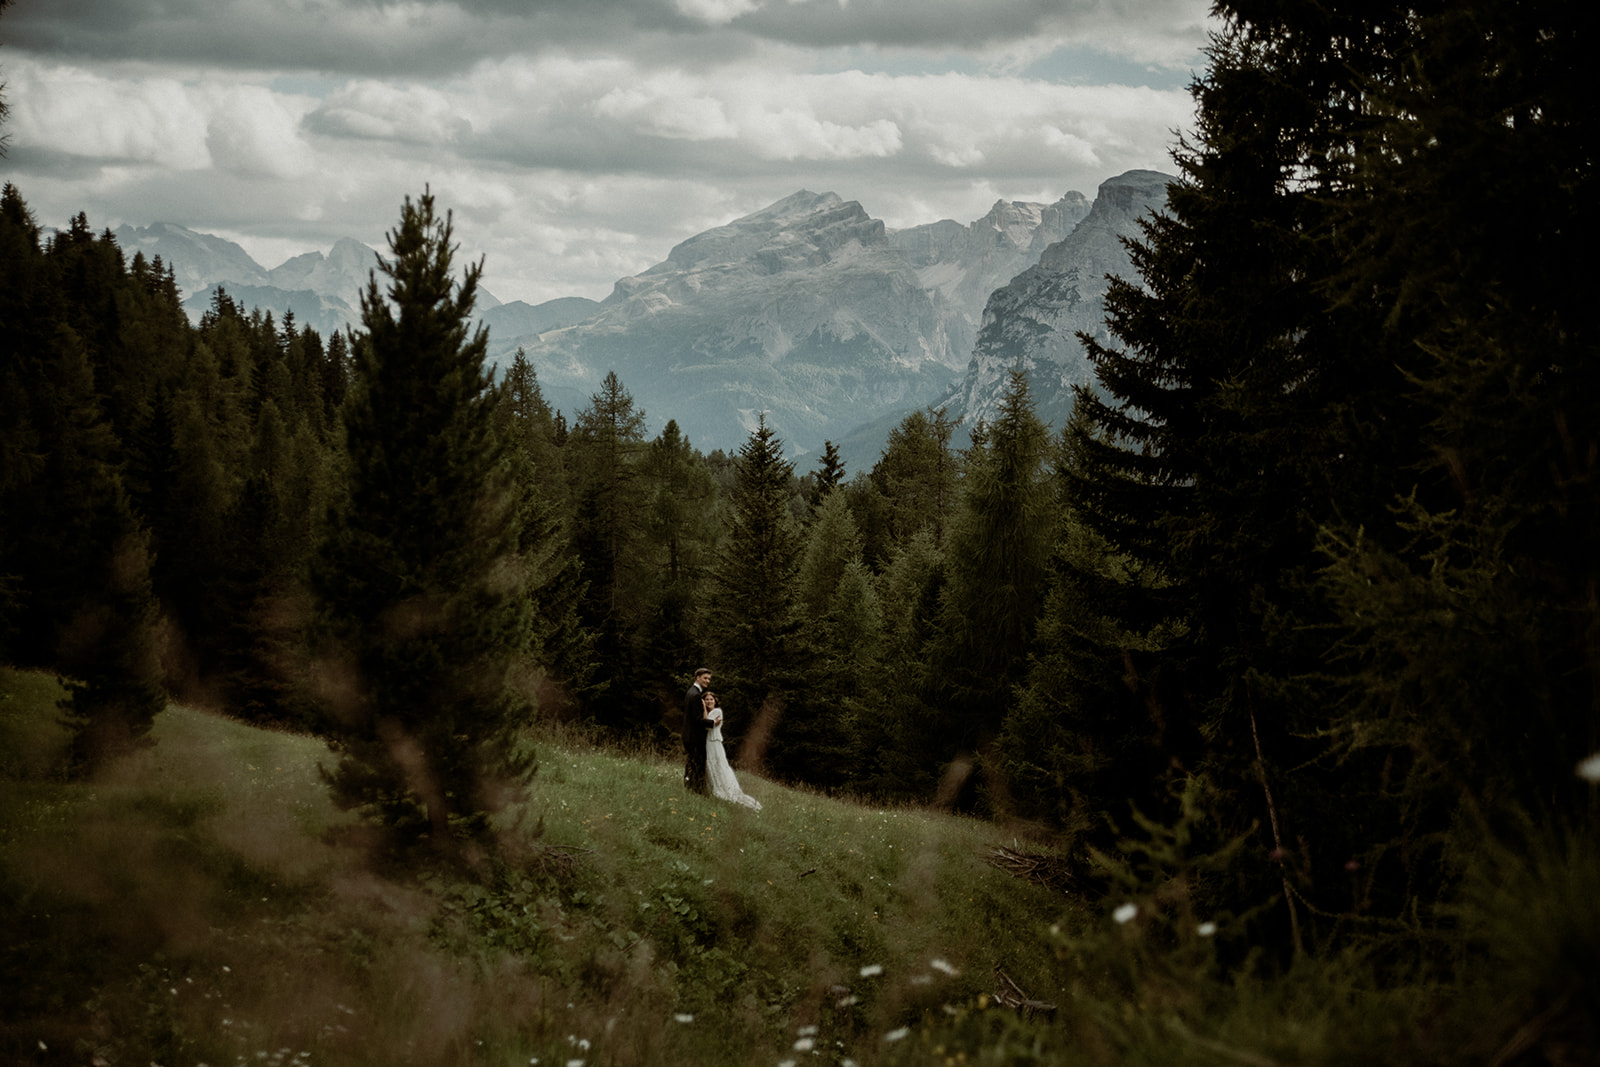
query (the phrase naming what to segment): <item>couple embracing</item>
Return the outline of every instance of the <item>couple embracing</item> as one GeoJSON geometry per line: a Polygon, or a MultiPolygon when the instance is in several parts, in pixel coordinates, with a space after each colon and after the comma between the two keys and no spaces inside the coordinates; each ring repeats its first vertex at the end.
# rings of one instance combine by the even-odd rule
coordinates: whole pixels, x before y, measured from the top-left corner
{"type": "Polygon", "coordinates": [[[758,811],[762,804],[742,791],[725,753],[722,732],[723,713],[710,689],[711,671],[703,667],[696,670],[693,683],[685,694],[683,705],[684,720],[682,734],[686,756],[685,784],[690,791],[737,803],[758,811]]]}

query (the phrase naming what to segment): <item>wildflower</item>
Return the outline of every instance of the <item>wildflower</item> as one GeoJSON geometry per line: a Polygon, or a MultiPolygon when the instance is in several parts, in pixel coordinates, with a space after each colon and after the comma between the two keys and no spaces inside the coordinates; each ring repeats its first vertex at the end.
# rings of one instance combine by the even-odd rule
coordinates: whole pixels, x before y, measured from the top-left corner
{"type": "Polygon", "coordinates": [[[794,1051],[799,1052],[809,1052],[814,1048],[815,1042],[813,1038],[809,1037],[802,1037],[795,1042],[793,1046],[794,1051]]]}
{"type": "Polygon", "coordinates": [[[685,1013],[677,1013],[674,1017],[677,1022],[684,1024],[688,1024],[693,1022],[695,1018],[693,1014],[685,1013]]]}
{"type": "Polygon", "coordinates": [[[788,1059],[780,1061],[776,1067],[796,1067],[797,1061],[793,1059],[788,1059]]]}
{"type": "Polygon", "coordinates": [[[1578,776],[1590,782],[1600,783],[1600,752],[1596,752],[1577,764],[1576,772],[1578,776]]]}
{"type": "Polygon", "coordinates": [[[863,965],[859,970],[860,977],[866,978],[880,976],[883,972],[883,967],[878,964],[863,965]]]}
{"type": "Polygon", "coordinates": [[[798,1036],[803,1037],[810,1037],[815,1036],[818,1032],[818,1027],[814,1025],[807,1025],[799,1028],[797,1032],[798,1036]]]}
{"type": "Polygon", "coordinates": [[[890,1042],[895,1042],[903,1039],[909,1035],[909,1027],[903,1027],[887,1032],[884,1036],[884,1040],[890,1042]]]}
{"type": "Polygon", "coordinates": [[[934,969],[950,977],[954,977],[959,975],[959,970],[941,958],[935,958],[930,962],[930,966],[934,969]]]}
{"type": "Polygon", "coordinates": [[[1136,904],[1129,902],[1118,906],[1113,912],[1113,919],[1120,924],[1125,924],[1133,919],[1138,914],[1138,908],[1136,904]]]}
{"type": "Polygon", "coordinates": [[[1213,922],[1208,921],[1200,924],[1197,928],[1198,935],[1204,937],[1211,937],[1216,933],[1217,925],[1213,922]]]}
{"type": "Polygon", "coordinates": [[[836,1002],[836,1007],[841,1009],[849,1007],[859,1002],[859,998],[854,995],[846,995],[839,998],[836,1002]]]}

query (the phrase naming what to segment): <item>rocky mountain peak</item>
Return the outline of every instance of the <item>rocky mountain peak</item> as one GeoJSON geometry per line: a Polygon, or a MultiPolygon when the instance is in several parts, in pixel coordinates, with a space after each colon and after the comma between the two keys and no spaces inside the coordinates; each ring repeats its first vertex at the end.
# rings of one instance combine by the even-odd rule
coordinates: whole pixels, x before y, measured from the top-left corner
{"type": "Polygon", "coordinates": [[[1122,238],[1139,236],[1138,219],[1164,208],[1170,175],[1141,170],[1128,172],[1103,182],[1091,207],[1071,231],[1042,251],[1036,263],[990,294],[966,376],[948,399],[948,411],[963,420],[963,430],[995,417],[1008,370],[1019,361],[1029,370],[1039,414],[1048,422],[1060,425],[1070,412],[1072,384],[1092,381],[1092,374],[1078,332],[1106,340],[1104,298],[1109,286],[1107,276],[1136,277],[1122,238]]]}
{"type": "Polygon", "coordinates": [[[763,209],[691,237],[672,248],[665,261],[645,271],[643,275],[679,273],[683,271],[741,265],[768,274],[825,263],[832,253],[853,241],[863,244],[882,244],[886,239],[882,223],[870,217],[857,201],[845,202],[833,192],[818,194],[802,190],[763,209]]]}

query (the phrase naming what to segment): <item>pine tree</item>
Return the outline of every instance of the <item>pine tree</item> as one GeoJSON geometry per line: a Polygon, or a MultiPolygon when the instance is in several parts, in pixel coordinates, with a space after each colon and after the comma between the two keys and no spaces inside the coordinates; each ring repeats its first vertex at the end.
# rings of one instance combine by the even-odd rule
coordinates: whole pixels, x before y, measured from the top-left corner
{"type": "Polygon", "coordinates": [[[715,576],[714,613],[719,674],[733,681],[719,683],[724,690],[736,690],[740,707],[753,712],[794,684],[793,668],[795,624],[789,600],[799,555],[799,534],[789,508],[793,464],[782,456],[782,443],[762,414],[734,461],[735,481],[731,495],[726,534],[715,576]]]}
{"type": "Polygon", "coordinates": [[[835,444],[830,440],[824,442],[824,451],[818,468],[812,476],[808,500],[810,506],[814,509],[818,508],[828,495],[836,489],[841,487],[845,480],[845,465],[835,444]]]}
{"type": "Polygon", "coordinates": [[[600,721],[616,726],[626,723],[638,710],[634,694],[640,673],[636,643],[649,614],[639,551],[647,495],[640,475],[647,445],[644,439],[645,416],[615,373],[610,371],[588,407],[580,412],[565,449],[573,486],[573,544],[582,563],[582,577],[587,588],[582,607],[583,626],[596,635],[596,651],[605,688],[590,703],[600,721]]]}
{"type": "Polygon", "coordinates": [[[553,415],[543,396],[533,367],[519,348],[500,388],[495,410],[496,431],[508,449],[509,481],[518,495],[519,549],[527,572],[533,619],[529,647],[530,657],[550,682],[542,690],[550,707],[559,711],[578,705],[595,691],[598,665],[594,654],[595,635],[582,627],[579,610],[585,594],[580,563],[571,546],[564,504],[568,495],[560,448],[555,447],[553,415]]]}
{"type": "Polygon", "coordinates": [[[807,683],[791,697],[786,712],[782,759],[769,760],[791,775],[819,785],[838,786],[857,773],[855,753],[856,722],[880,711],[877,686],[884,619],[877,591],[862,556],[863,544],[843,493],[831,493],[823,497],[814,520],[806,534],[795,578],[793,607],[798,623],[795,639],[798,660],[804,667],[807,683]]]}
{"type": "Polygon", "coordinates": [[[947,520],[956,505],[958,464],[948,445],[955,427],[943,409],[911,412],[889,435],[884,452],[870,473],[871,482],[887,503],[888,544],[874,547],[869,536],[868,559],[885,559],[894,546],[903,544],[925,527],[933,530],[936,542],[943,540],[947,520]]]}
{"type": "Polygon", "coordinates": [[[452,284],[451,218],[437,219],[430,192],[414,202],[407,198],[389,243],[393,258],[381,264],[386,290],[374,275],[362,300],[363,327],[356,354],[356,381],[347,413],[349,491],[318,564],[314,584],[322,617],[313,682],[325,732],[341,760],[330,780],[339,803],[365,811],[400,833],[425,831],[436,848],[448,849],[456,831],[483,832],[488,814],[527,783],[532,757],[519,746],[519,729],[531,708],[517,686],[529,639],[530,603],[519,545],[517,497],[505,483],[504,453],[493,427],[494,392],[483,365],[487,334],[467,331],[482,266],[472,265],[452,284]]]}
{"type": "Polygon", "coordinates": [[[958,508],[947,533],[946,581],[940,613],[940,636],[935,646],[937,701],[945,718],[940,738],[950,756],[958,752],[973,754],[993,740],[1012,701],[1012,689],[1022,681],[1044,594],[1051,525],[1051,492],[1044,467],[1048,435],[1034,410],[1026,372],[1017,366],[1010,373],[996,421],[968,456],[958,508]]]}

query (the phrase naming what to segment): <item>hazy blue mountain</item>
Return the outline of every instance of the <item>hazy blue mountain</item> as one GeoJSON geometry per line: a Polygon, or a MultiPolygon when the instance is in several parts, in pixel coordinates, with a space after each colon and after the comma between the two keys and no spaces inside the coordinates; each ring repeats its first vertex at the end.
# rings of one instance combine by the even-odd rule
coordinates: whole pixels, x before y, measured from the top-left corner
{"type": "MultiPolygon", "coordinates": [[[[263,268],[237,243],[170,223],[158,222],[142,229],[124,225],[113,233],[127,255],[142,251],[149,260],[159,255],[173,270],[178,286],[186,296],[182,305],[192,321],[197,322],[211,305],[217,286],[223,287],[244,310],[270,311],[278,321],[291,309],[298,324],[314,328],[324,337],[359,323],[359,300],[378,261],[376,250],[351,238],[340,238],[327,253],[312,251],[296,256],[269,270],[263,268]]],[[[486,288],[478,287],[476,308],[481,316],[501,304],[486,288]]]]}
{"type": "Polygon", "coordinates": [[[164,264],[172,269],[177,284],[184,293],[195,294],[221,281],[258,286],[273,284],[268,274],[236,243],[169,223],[157,222],[147,227],[137,228],[125,225],[114,231],[114,238],[130,260],[136,252],[142,252],[148,261],[160,256],[164,264]]]}
{"type": "MultiPolygon", "coordinates": [[[[347,301],[331,294],[308,289],[290,290],[276,286],[239,284],[227,282],[220,285],[238,306],[247,311],[258,309],[263,312],[270,312],[280,325],[286,312],[293,311],[297,326],[314,328],[325,340],[333,333],[359,322],[359,310],[353,297],[347,301]]],[[[197,322],[212,305],[218,285],[212,285],[182,300],[182,306],[192,322],[197,322]]]]}
{"type": "Polygon", "coordinates": [[[1059,428],[1071,412],[1071,384],[1092,381],[1092,371],[1076,332],[1082,331],[1103,342],[1110,338],[1103,319],[1108,274],[1133,279],[1137,277],[1122,238],[1139,236],[1138,218],[1165,207],[1167,184],[1177,179],[1157,171],[1128,171],[1101,184],[1090,211],[1068,236],[1046,248],[1037,262],[990,295],[967,373],[945,402],[950,413],[962,419],[964,429],[995,416],[1009,369],[1020,359],[1029,372],[1040,416],[1059,428]]]}
{"type": "Polygon", "coordinates": [[[500,304],[482,312],[480,318],[494,336],[524,337],[575,324],[593,316],[601,307],[601,302],[581,297],[563,297],[532,305],[518,299],[500,304]]]}

